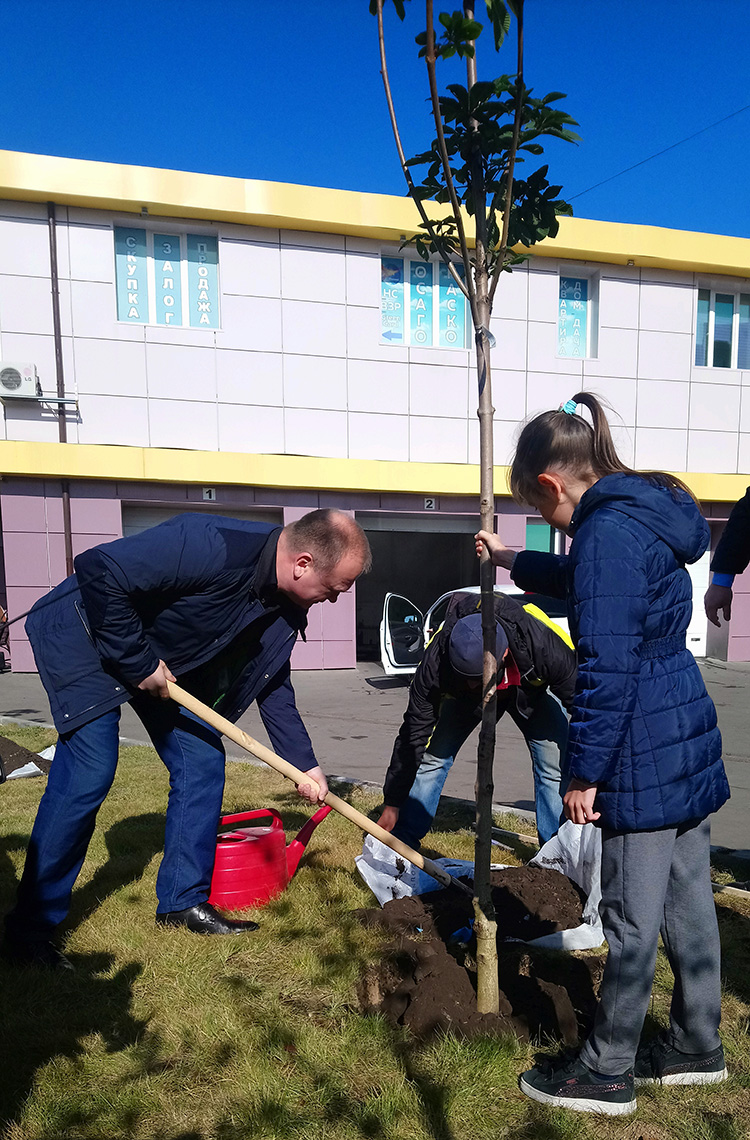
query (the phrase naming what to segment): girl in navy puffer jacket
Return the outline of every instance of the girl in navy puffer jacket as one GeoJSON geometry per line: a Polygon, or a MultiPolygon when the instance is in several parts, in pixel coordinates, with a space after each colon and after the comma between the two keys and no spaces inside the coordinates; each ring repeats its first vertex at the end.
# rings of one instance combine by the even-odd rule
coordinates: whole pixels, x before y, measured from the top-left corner
{"type": "Polygon", "coordinates": [[[546,522],[572,536],[569,557],[507,550],[496,536],[480,531],[477,549],[486,544],[494,563],[507,568],[520,588],[567,598],[571,632],[577,648],[579,670],[568,744],[569,789],[564,801],[568,818],[581,825],[598,821],[602,829],[602,920],[610,948],[593,1031],[577,1057],[552,1058],[521,1076],[521,1089],[536,1100],[580,1110],[619,1115],[635,1110],[634,1084],[656,1081],[678,1084],[712,1083],[727,1077],[718,1030],[720,1015],[720,949],[710,878],[709,817],[729,796],[714,707],[685,639],[692,608],[692,586],[685,565],[697,561],[709,546],[709,528],[684,484],[664,472],[635,473],[619,461],[602,407],[590,393],[580,393],[557,411],[544,413],[527,424],[520,437],[511,473],[513,497],[538,508],[546,522]],[[651,992],[660,929],[675,978],[669,1030],[651,1043],[637,1047],[651,992]],[[588,407],[594,428],[575,410],[579,404],[588,407]]]}

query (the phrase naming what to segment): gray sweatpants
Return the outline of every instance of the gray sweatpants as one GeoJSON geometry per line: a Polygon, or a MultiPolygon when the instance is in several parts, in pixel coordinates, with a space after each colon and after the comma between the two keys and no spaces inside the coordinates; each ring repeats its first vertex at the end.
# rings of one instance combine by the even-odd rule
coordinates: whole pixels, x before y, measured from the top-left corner
{"type": "Polygon", "coordinates": [[[718,1032],[721,1013],[719,935],[710,877],[710,827],[707,819],[670,828],[640,832],[615,832],[603,829],[601,918],[609,948],[593,1030],[581,1052],[581,1058],[588,1067],[608,1075],[622,1074],[632,1067],[649,1002],[654,975],[659,931],[675,978],[670,1014],[670,1043],[682,1052],[699,1053],[716,1049],[720,1042],[718,1032]]]}

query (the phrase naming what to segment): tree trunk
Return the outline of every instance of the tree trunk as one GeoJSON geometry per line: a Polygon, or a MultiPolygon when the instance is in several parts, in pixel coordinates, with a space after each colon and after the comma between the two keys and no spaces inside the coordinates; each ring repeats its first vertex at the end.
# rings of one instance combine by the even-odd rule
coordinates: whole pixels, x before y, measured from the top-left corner
{"type": "MultiPolygon", "coordinates": [[[[484,652],[482,715],[477,758],[477,774],[475,790],[476,820],[474,897],[475,929],[477,940],[477,1008],[480,1013],[497,1013],[499,1006],[497,931],[490,882],[492,811],[494,783],[493,776],[496,729],[497,684],[496,629],[494,614],[494,567],[485,550],[480,565],[481,605],[484,652]]],[[[480,507],[482,529],[494,532],[494,486],[493,409],[491,395],[489,313],[486,264],[480,265],[477,256],[477,303],[481,323],[476,335],[476,351],[479,398],[481,494],[480,507]]]]}

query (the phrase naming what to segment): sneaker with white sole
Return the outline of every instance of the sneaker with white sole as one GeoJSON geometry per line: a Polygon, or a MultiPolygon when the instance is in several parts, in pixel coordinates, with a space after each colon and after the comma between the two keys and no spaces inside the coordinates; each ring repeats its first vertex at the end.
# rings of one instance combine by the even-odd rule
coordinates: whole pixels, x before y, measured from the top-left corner
{"type": "Polygon", "coordinates": [[[722,1045],[710,1052],[696,1054],[684,1053],[671,1046],[662,1035],[650,1042],[639,1047],[635,1062],[634,1077],[636,1086],[658,1083],[665,1085],[698,1085],[720,1083],[728,1078],[722,1045]]]}
{"type": "Polygon", "coordinates": [[[607,1115],[625,1115],[633,1113],[637,1107],[632,1071],[620,1075],[605,1077],[593,1073],[576,1057],[563,1055],[540,1060],[536,1066],[521,1075],[519,1083],[522,1091],[531,1098],[539,1102],[576,1111],[607,1115]]]}

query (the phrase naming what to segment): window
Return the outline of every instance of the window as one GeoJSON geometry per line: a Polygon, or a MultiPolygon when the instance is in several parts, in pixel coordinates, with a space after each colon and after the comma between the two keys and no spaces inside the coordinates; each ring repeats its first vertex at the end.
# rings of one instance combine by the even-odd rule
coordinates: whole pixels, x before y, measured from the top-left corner
{"type": "Polygon", "coordinates": [[[117,318],[124,322],[214,329],[219,327],[218,284],[218,245],[216,236],[179,233],[164,234],[138,229],[116,227],[114,231],[116,272],[117,318]]]}
{"type": "Polygon", "coordinates": [[[580,358],[595,357],[597,349],[598,289],[598,279],[592,276],[561,273],[559,280],[558,316],[557,331],[557,357],[580,358]]]}
{"type": "Polygon", "coordinates": [[[695,362],[696,366],[750,369],[750,293],[725,293],[702,287],[698,292],[695,362]]]}
{"type": "MultiPolygon", "coordinates": [[[[381,341],[389,344],[462,349],[466,348],[466,306],[464,296],[444,263],[432,263],[421,260],[387,256],[381,258],[381,341]]],[[[463,276],[462,266],[456,266],[459,275],[463,276]]]]}

